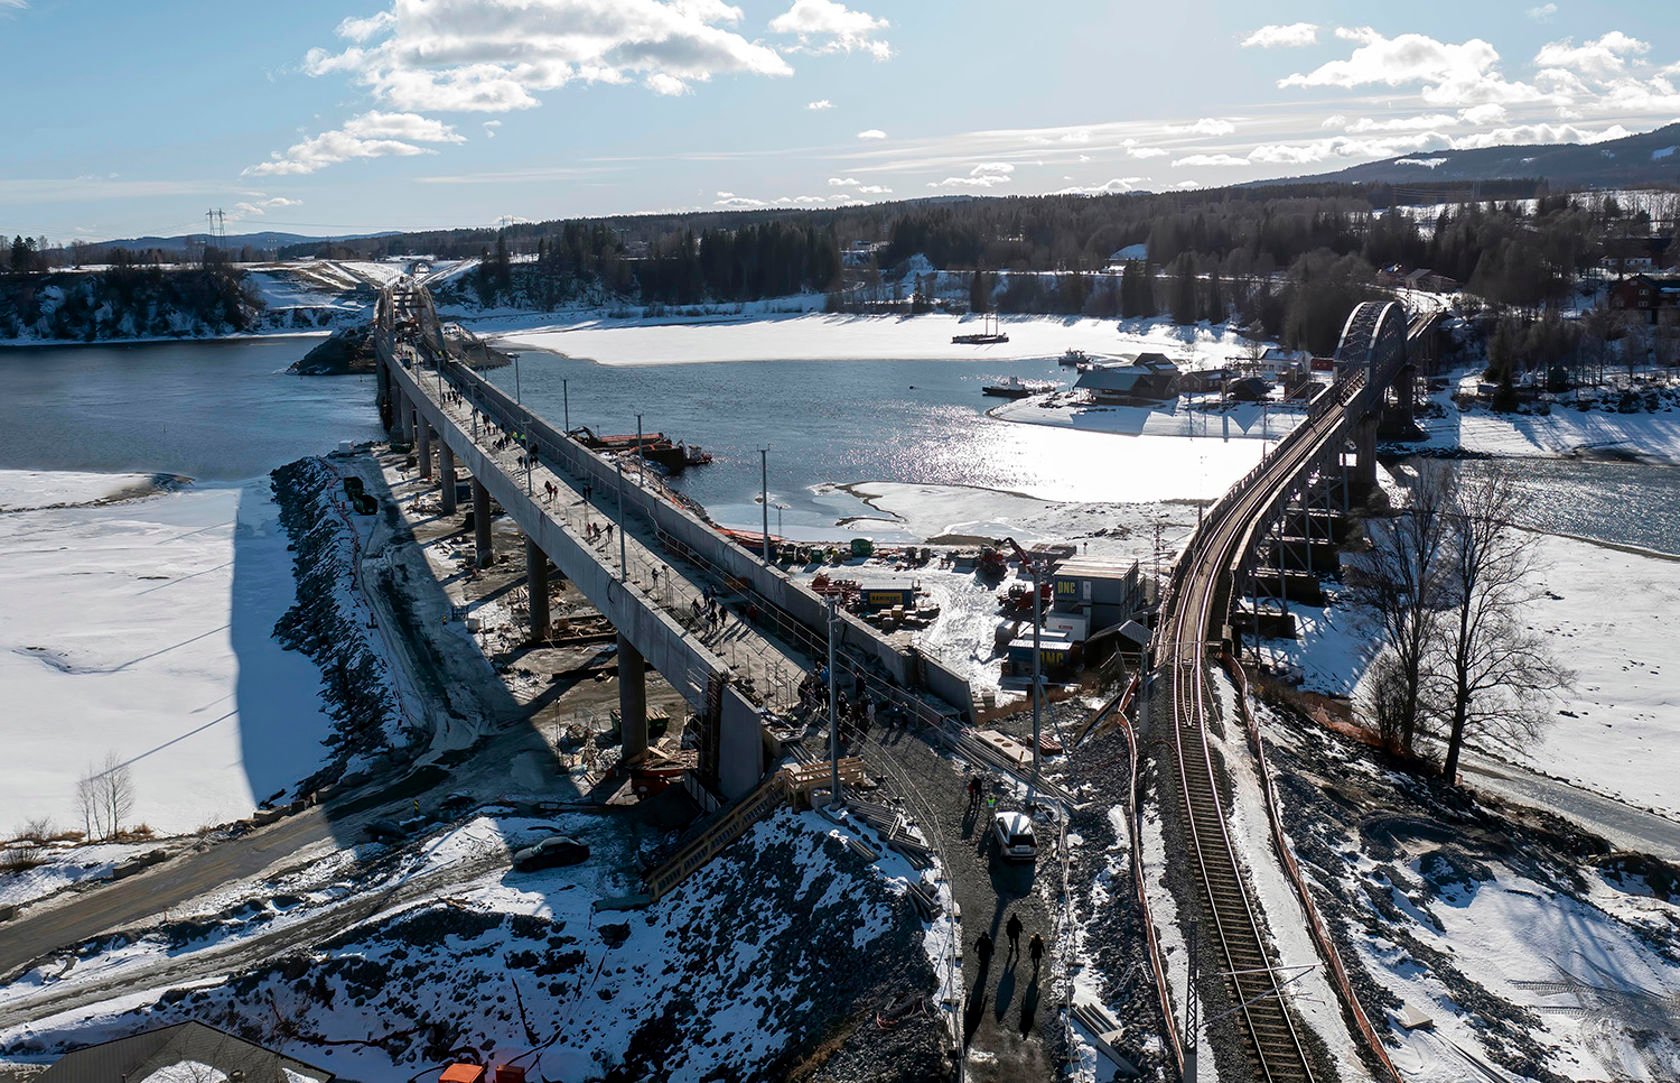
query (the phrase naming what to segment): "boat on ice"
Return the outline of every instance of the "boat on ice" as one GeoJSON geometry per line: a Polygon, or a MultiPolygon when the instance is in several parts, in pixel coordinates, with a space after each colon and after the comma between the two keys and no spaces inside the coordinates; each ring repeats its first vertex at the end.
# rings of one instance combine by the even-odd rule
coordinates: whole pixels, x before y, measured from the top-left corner
{"type": "Polygon", "coordinates": [[[996,313],[989,313],[984,316],[982,332],[978,333],[960,334],[952,337],[953,344],[994,344],[1007,343],[1010,337],[1001,331],[996,313]]]}
{"type": "Polygon", "coordinates": [[[1078,367],[1090,362],[1091,358],[1083,349],[1069,347],[1059,359],[1059,364],[1065,367],[1078,367]]]}

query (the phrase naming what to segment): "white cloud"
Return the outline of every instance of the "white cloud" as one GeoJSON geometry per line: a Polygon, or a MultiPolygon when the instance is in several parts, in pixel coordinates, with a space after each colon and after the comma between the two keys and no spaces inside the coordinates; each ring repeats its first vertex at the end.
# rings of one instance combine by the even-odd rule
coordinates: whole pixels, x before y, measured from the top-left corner
{"type": "Polygon", "coordinates": [[[28,0],[0,0],[0,9],[7,8],[18,10],[26,9],[28,6],[28,0]]]}
{"type": "Polygon", "coordinates": [[[1453,126],[1458,122],[1458,117],[1442,114],[1433,114],[1385,119],[1377,119],[1362,117],[1344,125],[1346,132],[1354,134],[1381,132],[1427,130],[1453,126]]]}
{"type": "Polygon", "coordinates": [[[364,19],[344,20],[337,32],[352,44],[337,54],[317,47],[306,54],[303,69],[310,74],[348,73],[384,102],[405,110],[504,112],[537,106],[537,94],[575,82],[623,84],[638,76],[655,93],[670,94],[721,74],[790,75],[793,70],[773,48],[747,39],[729,28],[743,18],[740,9],[717,0],[434,0],[393,0],[390,9],[364,19]]]}
{"type": "Polygon", "coordinates": [[[1508,127],[1462,137],[1453,141],[1454,149],[1472,149],[1484,147],[1527,144],[1564,143],[1591,144],[1625,137],[1631,133],[1619,124],[1598,130],[1584,129],[1569,124],[1557,125],[1540,123],[1508,127]]]}
{"type": "Polygon", "coordinates": [[[865,51],[880,61],[891,57],[891,46],[874,35],[890,26],[888,22],[864,12],[851,10],[836,0],[795,0],[788,11],[771,20],[768,28],[775,33],[795,36],[798,43],[792,51],[819,53],[865,51]]]}
{"type": "Polygon", "coordinates": [[[502,126],[503,122],[498,119],[494,119],[483,122],[483,132],[486,138],[495,138],[498,129],[502,126]]]}
{"type": "Polygon", "coordinates": [[[242,201],[235,203],[235,214],[228,216],[236,220],[264,216],[269,209],[292,207],[301,205],[301,200],[277,196],[250,201],[242,201]]]}
{"type": "Polygon", "coordinates": [[[1551,2],[1527,9],[1525,14],[1531,19],[1537,22],[1548,22],[1556,13],[1558,9],[1556,4],[1551,2]]]}
{"type": "Polygon", "coordinates": [[[1007,162],[987,162],[974,165],[967,177],[948,177],[938,182],[928,182],[928,187],[937,188],[971,188],[984,189],[1010,183],[1015,166],[1007,162]]]}
{"type": "Polygon", "coordinates": [[[887,134],[883,130],[877,129],[868,129],[857,133],[857,138],[861,140],[883,140],[887,138],[887,134]]]}
{"type": "Polygon", "coordinates": [[[1168,155],[1169,151],[1163,148],[1145,147],[1129,147],[1127,151],[1128,156],[1135,159],[1146,159],[1162,157],[1168,155]]]}
{"type": "Polygon", "coordinates": [[[858,189],[859,193],[864,194],[891,194],[894,190],[889,187],[878,185],[860,185],[858,189]]]}
{"type": "Polygon", "coordinates": [[[1085,195],[1090,196],[1112,194],[1120,194],[1136,191],[1138,185],[1148,179],[1143,177],[1127,177],[1112,179],[1099,185],[1089,186],[1070,186],[1050,192],[1049,195],[1085,195]]]}
{"type": "Polygon", "coordinates": [[[341,128],[323,132],[293,145],[283,152],[275,152],[269,160],[243,170],[245,175],[293,175],[314,173],[327,166],[354,159],[428,154],[436,152],[418,144],[459,143],[466,141],[454,128],[437,120],[412,113],[386,113],[375,110],[350,118],[341,128]]]}
{"type": "Polygon", "coordinates": [[[814,111],[833,109],[833,103],[827,99],[820,99],[806,103],[806,109],[814,111]]]}
{"type": "Polygon", "coordinates": [[[682,80],[664,72],[654,72],[646,77],[645,84],[649,89],[662,96],[678,96],[688,93],[690,89],[689,85],[682,80]]]}
{"type": "Polygon", "coordinates": [[[1248,35],[1240,44],[1245,48],[1301,47],[1316,44],[1319,27],[1315,24],[1302,22],[1283,25],[1276,24],[1263,26],[1248,35]]]}
{"type": "Polygon", "coordinates": [[[1502,122],[1507,119],[1507,110],[1503,105],[1491,102],[1469,107],[1459,111],[1458,117],[1464,123],[1477,126],[1502,122]]]}
{"type": "Polygon", "coordinates": [[[827,179],[827,184],[832,187],[859,187],[860,183],[856,178],[850,177],[831,177],[827,179]]]}
{"type": "Polygon", "coordinates": [[[1249,159],[1222,153],[1214,154],[1199,153],[1176,159],[1171,163],[1174,167],[1191,166],[1214,166],[1219,167],[1249,165],[1249,159]]]}
{"type": "Polygon", "coordinates": [[[1216,118],[1201,118],[1191,124],[1181,125],[1165,125],[1165,131],[1174,134],[1186,134],[1210,136],[1217,136],[1230,134],[1236,131],[1236,126],[1227,120],[1216,118]]]}
{"type": "Polygon", "coordinates": [[[1650,50],[1649,44],[1613,29],[1595,40],[1586,41],[1577,47],[1570,38],[1544,44],[1535,57],[1535,66],[1543,68],[1560,68],[1591,75],[1608,75],[1621,72],[1628,57],[1642,55],[1650,50]]]}
{"type": "Polygon", "coordinates": [[[1460,107],[1492,102],[1511,103],[1544,101],[1549,96],[1527,83],[1507,81],[1497,69],[1499,54],[1490,43],[1478,38],[1459,43],[1443,42],[1421,34],[1409,33],[1390,38],[1369,27],[1336,29],[1336,37],[1358,44],[1346,59],[1328,62],[1309,72],[1292,74],[1279,81],[1279,87],[1355,87],[1378,84],[1390,86],[1421,84],[1420,98],[1429,105],[1460,107]]]}
{"type": "Polygon", "coordinates": [[[768,205],[765,201],[736,195],[732,193],[718,192],[719,199],[714,202],[714,206],[730,209],[745,209],[763,207],[768,205]]]}

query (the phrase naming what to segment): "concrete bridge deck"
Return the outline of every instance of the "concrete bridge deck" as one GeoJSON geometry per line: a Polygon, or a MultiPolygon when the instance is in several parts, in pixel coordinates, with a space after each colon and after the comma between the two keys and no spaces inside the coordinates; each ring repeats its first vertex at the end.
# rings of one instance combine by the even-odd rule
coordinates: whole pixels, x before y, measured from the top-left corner
{"type": "MultiPolygon", "coordinates": [[[[700,713],[714,753],[708,760],[704,735],[701,763],[720,796],[730,800],[751,790],[776,748],[765,725],[797,703],[800,682],[827,655],[827,617],[823,600],[720,533],[674,498],[643,464],[615,462],[584,447],[465,366],[450,359],[425,290],[401,282],[382,297],[375,338],[389,423],[413,439],[422,476],[438,478],[446,514],[455,512],[457,466],[470,470],[479,560],[491,560],[488,520],[492,497],[526,536],[534,634],[547,627],[544,581],[550,559],[619,631],[626,759],[635,759],[646,747],[640,662],[644,658],[700,713]],[[704,617],[706,592],[723,602],[727,618],[714,630],[704,617]]],[[[876,702],[931,723],[971,711],[967,681],[932,660],[899,649],[849,614],[840,613],[834,622],[843,688],[861,684],[876,702]]]]}

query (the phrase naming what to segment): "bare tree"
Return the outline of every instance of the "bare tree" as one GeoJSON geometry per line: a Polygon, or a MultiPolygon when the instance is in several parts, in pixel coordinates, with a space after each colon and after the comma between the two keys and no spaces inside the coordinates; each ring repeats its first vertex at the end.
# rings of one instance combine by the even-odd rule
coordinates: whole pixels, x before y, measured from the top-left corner
{"type": "Polygon", "coordinates": [[[135,798],[132,777],[126,763],[112,749],[99,765],[89,767],[77,784],[77,804],[84,823],[85,836],[91,839],[110,839],[121,831],[123,822],[132,812],[135,798]]]}
{"type": "Polygon", "coordinates": [[[1422,704],[1428,654],[1433,642],[1443,602],[1442,554],[1447,534],[1445,508],[1448,486],[1441,471],[1424,468],[1411,488],[1407,507],[1391,519],[1376,525],[1371,534],[1372,548],[1350,563],[1348,581],[1357,600],[1374,611],[1395,672],[1389,679],[1395,683],[1383,696],[1389,718],[1391,749],[1413,755],[1423,713],[1422,704]]]}
{"type": "Polygon", "coordinates": [[[96,838],[96,834],[101,806],[98,795],[98,784],[96,780],[94,769],[90,766],[76,784],[76,797],[77,809],[83,823],[83,838],[90,841],[96,838]]]}
{"type": "Polygon", "coordinates": [[[1535,735],[1545,719],[1548,694],[1568,684],[1573,677],[1556,662],[1543,639],[1522,623],[1522,608],[1539,595],[1532,554],[1515,522],[1522,495],[1509,468],[1497,467],[1453,486],[1445,513],[1447,542],[1443,556],[1443,583],[1448,607],[1437,650],[1436,670],[1442,693],[1440,711],[1446,728],[1447,750],[1442,774],[1454,782],[1465,739],[1474,732],[1509,741],[1535,735]]]}

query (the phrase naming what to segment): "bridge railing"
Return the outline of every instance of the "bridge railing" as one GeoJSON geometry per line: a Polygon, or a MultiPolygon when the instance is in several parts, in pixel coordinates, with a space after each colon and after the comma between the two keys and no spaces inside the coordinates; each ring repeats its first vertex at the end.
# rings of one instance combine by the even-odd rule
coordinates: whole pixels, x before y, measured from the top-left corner
{"type": "MultiPolygon", "coordinates": [[[[812,659],[826,658],[828,640],[790,611],[789,589],[772,598],[760,589],[762,565],[736,543],[715,533],[691,513],[644,487],[625,484],[622,489],[627,513],[633,511],[649,523],[659,544],[716,578],[737,584],[764,624],[812,659]]],[[[451,360],[441,367],[440,377],[503,430],[520,434],[522,443],[537,459],[610,492],[619,487],[618,465],[579,444],[467,367],[451,360]]],[[[882,642],[853,615],[839,613],[839,652],[850,669],[863,675],[866,691],[923,723],[940,725],[948,712],[906,689],[917,685],[916,675],[897,651],[887,653],[886,677],[875,671],[883,660],[881,649],[859,651],[860,643],[872,647],[882,642]]],[[[767,707],[785,712],[797,702],[797,688],[767,687],[753,694],[767,707]]],[[[810,605],[826,616],[825,602],[808,591],[810,605]]],[[[775,581],[788,589],[796,586],[784,578],[775,581]]]]}

